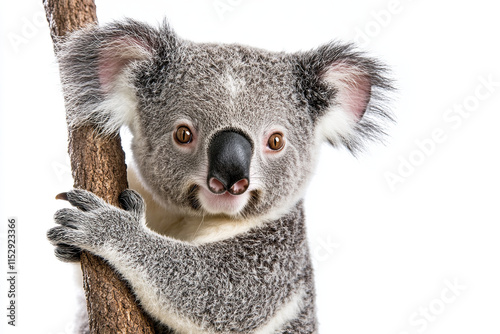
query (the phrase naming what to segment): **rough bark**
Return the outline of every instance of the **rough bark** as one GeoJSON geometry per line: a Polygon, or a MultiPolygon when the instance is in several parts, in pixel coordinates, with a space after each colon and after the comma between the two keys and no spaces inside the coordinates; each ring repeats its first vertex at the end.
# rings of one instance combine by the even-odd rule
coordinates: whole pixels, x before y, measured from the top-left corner
{"type": "MultiPolygon", "coordinates": [[[[121,281],[116,272],[100,258],[83,251],[81,258],[84,286],[87,302],[87,309],[89,316],[90,333],[154,333],[152,322],[143,312],[137,304],[133,295],[125,282],[121,281]]],[[[125,158],[119,135],[104,138],[97,135],[92,127],[82,127],[77,129],[69,128],[69,151],[75,188],[82,188],[93,192],[113,205],[119,206],[118,196],[127,186],[125,158]]],[[[69,32],[80,28],[86,25],[97,21],[95,4],[93,0],[43,0],[44,5],[53,41],[69,32]]]]}

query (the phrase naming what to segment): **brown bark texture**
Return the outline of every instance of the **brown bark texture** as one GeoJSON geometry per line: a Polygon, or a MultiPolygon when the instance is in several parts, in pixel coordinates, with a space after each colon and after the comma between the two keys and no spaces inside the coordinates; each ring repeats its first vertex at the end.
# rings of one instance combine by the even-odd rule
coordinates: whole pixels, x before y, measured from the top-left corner
{"type": "MultiPolygon", "coordinates": [[[[152,323],[137,304],[135,298],[126,284],[111,267],[100,258],[86,252],[82,252],[81,263],[83,274],[83,283],[87,301],[87,308],[89,319],[90,333],[94,334],[101,333],[154,333],[152,323]]],[[[108,137],[99,136],[92,126],[87,126],[74,129],[69,127],[69,151],[75,188],[81,188],[91,191],[115,206],[119,206],[118,195],[128,187],[126,173],[125,156],[121,146],[121,141],[119,135],[108,137]]],[[[55,48],[57,38],[91,23],[97,22],[96,7],[93,0],[43,0],[47,18],[55,48]]]]}

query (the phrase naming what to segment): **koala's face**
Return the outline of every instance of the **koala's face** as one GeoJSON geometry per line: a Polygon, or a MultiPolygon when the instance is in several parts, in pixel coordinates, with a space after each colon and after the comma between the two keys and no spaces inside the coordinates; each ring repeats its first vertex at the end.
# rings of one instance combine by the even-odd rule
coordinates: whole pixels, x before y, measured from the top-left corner
{"type": "Polygon", "coordinates": [[[134,135],[132,147],[141,178],[157,200],[173,209],[202,215],[209,214],[244,218],[279,213],[297,202],[312,172],[319,144],[324,141],[353,150],[358,147],[362,139],[375,135],[380,131],[373,118],[388,116],[376,103],[384,90],[392,88],[384,76],[384,66],[354,50],[351,45],[331,43],[308,52],[294,53],[276,53],[235,45],[197,44],[179,39],[166,24],[157,29],[128,19],[102,27],[92,26],[73,34],[58,46],[58,56],[68,112],[69,126],[91,123],[104,133],[115,133],[123,123],[130,127],[134,135]]]}
{"type": "Polygon", "coordinates": [[[161,58],[137,67],[135,71],[138,106],[137,119],[134,125],[133,153],[143,179],[160,200],[181,209],[203,214],[221,214],[246,217],[266,214],[272,209],[286,208],[299,198],[312,170],[317,143],[313,119],[309,113],[303,95],[299,92],[294,62],[289,55],[272,53],[238,46],[203,45],[189,44],[170,64],[165,65],[161,58]]]}

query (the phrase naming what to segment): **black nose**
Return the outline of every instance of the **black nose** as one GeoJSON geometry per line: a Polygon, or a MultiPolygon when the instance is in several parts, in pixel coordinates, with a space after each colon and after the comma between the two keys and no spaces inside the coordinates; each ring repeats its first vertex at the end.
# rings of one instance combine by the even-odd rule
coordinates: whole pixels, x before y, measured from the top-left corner
{"type": "Polygon", "coordinates": [[[227,191],[234,195],[238,195],[244,193],[247,189],[249,185],[249,174],[252,151],[252,145],[248,139],[242,134],[232,131],[223,131],[216,134],[210,143],[208,150],[208,156],[209,164],[207,182],[208,188],[214,193],[220,194],[227,191]]]}

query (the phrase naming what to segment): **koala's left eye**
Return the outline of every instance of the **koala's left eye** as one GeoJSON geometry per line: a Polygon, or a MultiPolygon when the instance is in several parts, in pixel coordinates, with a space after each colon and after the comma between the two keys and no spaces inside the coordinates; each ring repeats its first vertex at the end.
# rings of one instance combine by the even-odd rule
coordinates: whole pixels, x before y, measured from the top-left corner
{"type": "Polygon", "coordinates": [[[271,135],[268,141],[268,145],[271,150],[277,151],[281,150],[284,146],[284,143],[283,134],[282,134],[278,132],[271,135]]]}
{"type": "Polygon", "coordinates": [[[181,144],[187,144],[191,142],[193,137],[193,135],[190,129],[186,126],[183,125],[178,127],[174,136],[177,142],[181,144]]]}

